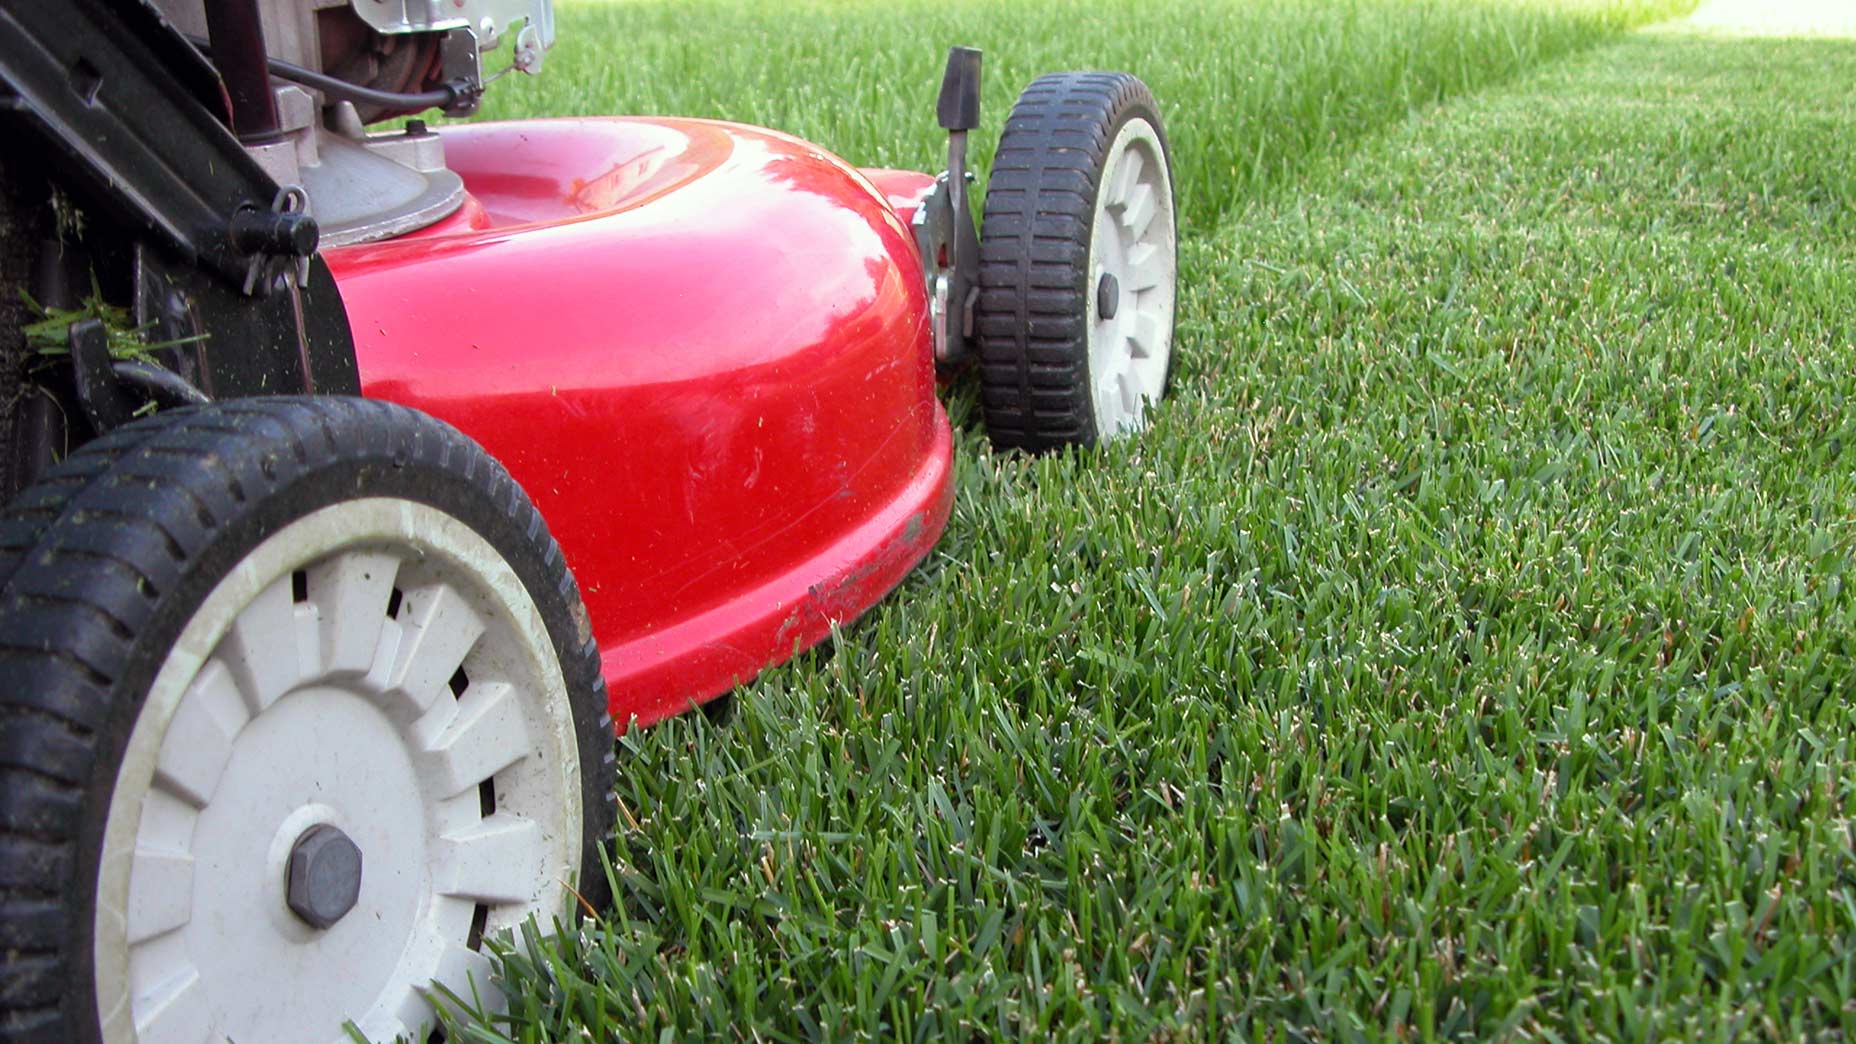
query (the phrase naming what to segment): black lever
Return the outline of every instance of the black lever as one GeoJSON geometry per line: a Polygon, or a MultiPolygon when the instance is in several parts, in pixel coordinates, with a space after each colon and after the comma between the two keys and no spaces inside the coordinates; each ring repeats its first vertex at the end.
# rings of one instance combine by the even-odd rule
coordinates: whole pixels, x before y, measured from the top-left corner
{"type": "Polygon", "coordinates": [[[937,104],[937,114],[940,127],[950,131],[968,131],[978,127],[980,119],[981,50],[974,48],[956,46],[950,48],[942,86],[937,104]]]}
{"type": "Polygon", "coordinates": [[[95,317],[78,320],[67,328],[67,340],[79,404],[95,432],[100,436],[133,419],[132,408],[119,386],[112,371],[107,328],[95,317]]]}

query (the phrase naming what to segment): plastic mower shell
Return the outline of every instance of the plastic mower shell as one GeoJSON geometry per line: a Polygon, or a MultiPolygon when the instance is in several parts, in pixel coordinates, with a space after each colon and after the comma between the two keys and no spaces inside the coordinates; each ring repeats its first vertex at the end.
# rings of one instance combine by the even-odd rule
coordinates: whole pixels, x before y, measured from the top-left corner
{"type": "Polygon", "coordinates": [[[458,426],[507,467],[545,517],[583,593],[617,722],[651,722],[718,694],[819,640],[890,591],[942,534],[951,503],[949,422],[938,400],[924,279],[907,218],[934,183],[928,175],[883,171],[866,176],[808,143],[771,131],[702,120],[606,118],[542,120],[446,128],[447,159],[470,193],[462,210],[412,235],[325,252],[350,317],[364,394],[421,409],[458,426]]]}

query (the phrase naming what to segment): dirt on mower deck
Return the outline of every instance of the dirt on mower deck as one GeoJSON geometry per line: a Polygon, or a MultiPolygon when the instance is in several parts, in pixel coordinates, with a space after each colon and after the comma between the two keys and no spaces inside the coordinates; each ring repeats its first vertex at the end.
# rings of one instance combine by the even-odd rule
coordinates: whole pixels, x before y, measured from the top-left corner
{"type": "Polygon", "coordinates": [[[1691,29],[1742,35],[1771,36],[1839,36],[1856,37],[1856,4],[1849,0],[1705,0],[1691,17],[1668,25],[1672,29],[1691,29]]]}

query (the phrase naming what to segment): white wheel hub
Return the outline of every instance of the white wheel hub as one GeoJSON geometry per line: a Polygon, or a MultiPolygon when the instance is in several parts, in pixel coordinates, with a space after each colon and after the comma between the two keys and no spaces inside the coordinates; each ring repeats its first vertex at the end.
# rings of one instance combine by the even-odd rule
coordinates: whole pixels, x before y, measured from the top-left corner
{"type": "Polygon", "coordinates": [[[1122,125],[1105,158],[1090,236],[1088,311],[1088,365],[1098,437],[1107,438],[1138,430],[1144,426],[1146,403],[1162,398],[1170,357],[1175,304],[1176,234],[1172,184],[1160,138],[1151,122],[1135,116],[1122,125]]]}
{"type": "Polygon", "coordinates": [[[578,755],[569,698],[545,625],[520,580],[497,552],[471,529],[436,508],[376,497],[337,504],[306,516],[264,541],[215,588],[188,622],[153,684],[131,735],[109,810],[99,887],[94,950],[100,1020],[106,1041],[341,1040],[349,1019],[372,1040],[427,1034],[444,987],[470,1003],[497,1001],[478,939],[534,915],[544,926],[567,908],[566,883],[578,867],[582,835],[578,755]],[[358,897],[320,929],[287,902],[292,850],[319,825],[339,829],[362,853],[358,897]]]}

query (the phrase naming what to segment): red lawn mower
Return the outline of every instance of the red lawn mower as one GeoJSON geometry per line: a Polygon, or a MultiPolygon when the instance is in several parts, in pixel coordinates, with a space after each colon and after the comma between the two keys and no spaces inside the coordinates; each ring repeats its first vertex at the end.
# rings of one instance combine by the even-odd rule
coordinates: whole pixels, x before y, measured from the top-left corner
{"type": "Polygon", "coordinates": [[[951,437],[936,375],[976,367],[991,438],[1034,451],[1137,430],[1168,379],[1177,241],[1166,139],[1149,91],[1127,74],[1046,75],[1027,88],[1006,123],[977,231],[967,203],[966,135],[978,125],[979,53],[953,50],[937,108],[951,145],[943,174],[860,169],[779,132],[698,119],[570,119],[369,130],[434,108],[464,116],[476,109],[492,64],[536,73],[555,34],[548,0],[8,0],[0,12],[0,494],[0,1040],[107,1041],[339,1040],[349,1022],[368,1038],[435,1039],[438,1008],[459,999],[495,1003],[484,938],[531,920],[548,927],[607,897],[597,850],[613,826],[614,724],[645,723],[705,702],[821,639],[893,588],[941,534],[950,506],[951,437]]]}

